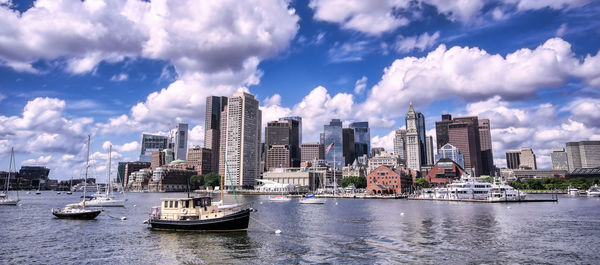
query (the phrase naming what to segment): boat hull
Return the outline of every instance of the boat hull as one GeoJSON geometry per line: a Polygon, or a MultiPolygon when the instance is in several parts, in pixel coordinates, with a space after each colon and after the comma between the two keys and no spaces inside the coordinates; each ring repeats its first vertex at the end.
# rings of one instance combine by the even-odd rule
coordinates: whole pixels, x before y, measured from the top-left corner
{"type": "Polygon", "coordinates": [[[120,200],[100,201],[95,201],[91,200],[93,201],[88,201],[86,202],[86,206],[95,207],[123,207],[125,206],[125,202],[124,200],[120,200]]]}
{"type": "Polygon", "coordinates": [[[170,220],[150,219],[148,222],[153,230],[187,231],[204,232],[225,232],[246,231],[248,227],[251,209],[246,209],[224,217],[206,220],[170,220]]]}
{"type": "Polygon", "coordinates": [[[16,206],[18,204],[19,200],[15,199],[2,199],[4,200],[0,200],[0,206],[16,206]]]}
{"type": "Polygon", "coordinates": [[[323,204],[326,202],[323,199],[319,198],[312,198],[307,199],[301,199],[299,203],[302,204],[323,204]]]}
{"type": "Polygon", "coordinates": [[[65,219],[71,219],[88,220],[95,219],[101,212],[101,210],[91,210],[89,211],[73,213],[68,213],[56,211],[51,212],[58,218],[65,219]]]}

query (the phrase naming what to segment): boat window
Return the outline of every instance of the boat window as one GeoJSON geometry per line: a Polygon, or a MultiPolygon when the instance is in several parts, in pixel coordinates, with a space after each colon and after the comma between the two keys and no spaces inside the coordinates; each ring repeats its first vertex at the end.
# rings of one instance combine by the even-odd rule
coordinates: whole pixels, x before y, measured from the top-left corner
{"type": "Polygon", "coordinates": [[[174,208],[178,208],[178,201],[175,201],[174,204],[174,208]]]}
{"type": "Polygon", "coordinates": [[[168,201],[164,201],[164,208],[167,208],[168,206],[168,201]]]}
{"type": "Polygon", "coordinates": [[[183,201],[183,208],[189,208],[189,201],[183,201]]]}
{"type": "Polygon", "coordinates": [[[173,206],[173,201],[169,201],[169,208],[172,208],[173,206]]]}

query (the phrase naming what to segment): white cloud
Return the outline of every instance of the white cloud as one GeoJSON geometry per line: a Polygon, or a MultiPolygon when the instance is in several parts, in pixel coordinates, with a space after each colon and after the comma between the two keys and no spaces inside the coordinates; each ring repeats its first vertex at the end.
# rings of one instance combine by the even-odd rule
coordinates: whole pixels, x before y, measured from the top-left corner
{"type": "Polygon", "coordinates": [[[557,30],[555,35],[558,37],[560,37],[564,36],[564,35],[567,30],[567,25],[568,24],[565,23],[561,24],[559,28],[557,30]]]}
{"type": "Polygon", "coordinates": [[[423,51],[433,46],[437,41],[440,35],[438,30],[436,32],[430,35],[426,32],[418,36],[400,37],[395,44],[395,50],[401,53],[406,53],[415,50],[423,51]]]}
{"type": "Polygon", "coordinates": [[[111,81],[116,82],[126,81],[128,79],[128,75],[123,73],[117,75],[113,75],[110,79],[111,81]]]}
{"type": "Polygon", "coordinates": [[[394,147],[393,143],[395,135],[395,131],[392,130],[392,131],[387,134],[388,135],[379,136],[379,135],[372,137],[371,142],[371,146],[374,147],[382,147],[388,152],[393,153],[394,149],[394,147]]]}
{"type": "Polygon", "coordinates": [[[197,145],[200,146],[204,146],[205,131],[204,126],[198,125],[193,127],[190,131],[188,135],[189,136],[188,140],[188,144],[189,146],[193,146],[197,145]]]}
{"type": "Polygon", "coordinates": [[[136,151],[140,149],[140,145],[138,141],[134,141],[120,145],[118,145],[114,144],[109,141],[105,141],[102,146],[103,151],[108,151],[110,146],[112,145],[113,152],[122,152],[124,153],[136,151]]]}
{"type": "Polygon", "coordinates": [[[362,40],[360,41],[342,43],[336,42],[333,47],[328,50],[328,56],[330,61],[334,63],[348,62],[361,61],[364,56],[373,51],[373,45],[367,41],[362,40]]]}
{"type": "Polygon", "coordinates": [[[357,94],[362,94],[366,88],[367,84],[367,77],[365,76],[363,76],[355,82],[354,93],[357,94]]]}
{"type": "Polygon", "coordinates": [[[39,158],[35,159],[29,159],[22,162],[22,165],[47,165],[48,163],[52,158],[51,154],[47,156],[40,156],[39,158]]]}

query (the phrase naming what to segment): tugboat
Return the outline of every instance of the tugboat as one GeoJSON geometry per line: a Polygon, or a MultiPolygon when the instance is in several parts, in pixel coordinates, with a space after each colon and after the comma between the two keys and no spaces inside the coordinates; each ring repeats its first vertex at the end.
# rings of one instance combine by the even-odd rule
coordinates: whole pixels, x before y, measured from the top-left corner
{"type": "Polygon", "coordinates": [[[248,205],[224,205],[220,202],[212,203],[210,197],[199,197],[195,198],[165,198],[161,199],[161,206],[154,206],[148,222],[152,229],[159,230],[189,231],[206,232],[223,232],[246,231],[248,228],[250,213],[255,210],[248,205]]]}

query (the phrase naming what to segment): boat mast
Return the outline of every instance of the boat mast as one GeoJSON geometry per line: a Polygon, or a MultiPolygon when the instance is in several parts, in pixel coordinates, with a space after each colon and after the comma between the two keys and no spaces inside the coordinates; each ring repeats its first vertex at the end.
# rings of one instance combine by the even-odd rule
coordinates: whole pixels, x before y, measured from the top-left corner
{"type": "Polygon", "coordinates": [[[109,195],[109,193],[112,193],[111,176],[111,161],[112,143],[109,147],[109,153],[108,170],[108,186],[106,192],[107,198],[109,195]]]}
{"type": "Polygon", "coordinates": [[[86,196],[87,186],[87,179],[89,164],[89,159],[90,141],[90,135],[88,135],[87,147],[86,162],[85,172],[84,189],[84,193],[83,195],[84,199],[82,205],[84,209],[85,207],[86,196]]]}

